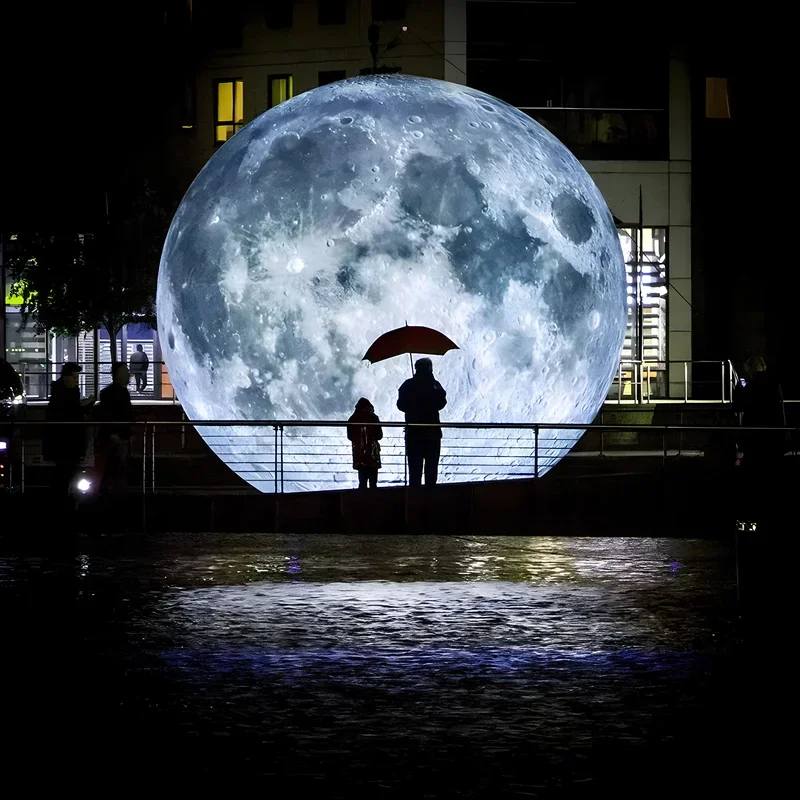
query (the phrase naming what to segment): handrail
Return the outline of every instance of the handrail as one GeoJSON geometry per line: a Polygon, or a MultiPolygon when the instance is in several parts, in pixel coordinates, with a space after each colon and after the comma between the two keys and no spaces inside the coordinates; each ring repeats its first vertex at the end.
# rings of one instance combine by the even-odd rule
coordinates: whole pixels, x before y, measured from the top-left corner
{"type": "MultiPolygon", "coordinates": [[[[26,464],[33,467],[46,465],[38,450],[41,433],[53,427],[78,427],[98,430],[128,426],[131,432],[131,444],[136,460],[141,459],[141,484],[136,487],[143,495],[167,490],[188,491],[198,488],[158,479],[157,443],[165,443],[158,455],[170,457],[187,448],[183,433],[186,427],[193,428],[204,438],[206,448],[186,454],[193,458],[213,451],[230,469],[231,479],[248,481],[256,489],[282,495],[287,484],[290,490],[353,488],[351,448],[345,437],[349,420],[292,420],[288,419],[230,420],[47,421],[17,420],[13,417],[0,421],[0,437],[5,441],[6,462],[19,465],[17,483],[22,493],[26,491],[26,464]],[[170,432],[181,431],[181,443],[159,436],[170,432]]],[[[573,454],[611,456],[621,447],[606,448],[613,433],[643,434],[641,444],[660,439],[653,449],[625,453],[659,458],[665,466],[671,457],[703,454],[683,449],[683,433],[719,433],[732,437],[744,434],[785,435],[790,453],[797,455],[792,443],[798,441],[799,426],[673,425],[614,424],[571,422],[473,422],[407,423],[396,419],[359,425],[384,428],[381,479],[382,485],[409,485],[410,478],[403,433],[409,430],[439,428],[443,431],[440,468],[442,482],[464,482],[539,478],[570,452],[584,432],[599,434],[599,452],[583,449],[573,454]]]]}
{"type": "Polygon", "coordinates": [[[345,428],[349,425],[400,428],[432,428],[488,430],[574,430],[614,432],[675,432],[679,431],[716,432],[742,431],[747,432],[800,432],[799,426],[680,425],[606,424],[571,422],[565,423],[542,422],[538,423],[447,422],[433,423],[408,423],[401,421],[362,422],[352,423],[347,420],[188,420],[153,420],[128,422],[122,421],[50,421],[14,420],[0,421],[0,426],[20,427],[79,426],[86,427],[119,426],[144,427],[240,427],[289,428],[316,427],[345,428]]]}
{"type": "MultiPolygon", "coordinates": [[[[702,385],[711,387],[716,382],[718,395],[706,402],[721,402],[725,404],[732,402],[733,394],[738,377],[730,360],[691,359],[683,360],[636,359],[627,357],[618,362],[606,402],[615,404],[634,403],[650,404],[654,399],[672,399],[678,402],[689,402],[690,396],[702,385]],[[716,377],[701,381],[689,371],[696,366],[701,367],[715,365],[720,369],[716,377]],[[674,388],[682,384],[682,397],[670,397],[670,387],[674,388]],[[682,376],[671,375],[671,367],[682,364],[682,376]],[[662,393],[653,384],[661,376],[662,381],[666,380],[666,387],[662,382],[662,393]],[[630,397],[623,397],[623,388],[627,391],[630,386],[632,393],[630,397]],[[630,378],[623,380],[623,373],[630,373],[630,378]]],[[[57,377],[62,361],[35,362],[24,361],[19,364],[22,379],[38,379],[40,391],[32,395],[37,398],[31,402],[46,400],[49,394],[49,380],[57,377]]],[[[167,363],[162,360],[150,360],[148,373],[152,379],[144,394],[146,399],[178,402],[169,374],[161,368],[167,363]]],[[[84,375],[88,385],[93,383],[94,360],[75,362],[84,367],[84,375]]],[[[110,360],[97,361],[102,383],[111,379],[108,370],[114,362],[110,360]]],[[[121,359],[118,363],[129,363],[121,359]]]]}

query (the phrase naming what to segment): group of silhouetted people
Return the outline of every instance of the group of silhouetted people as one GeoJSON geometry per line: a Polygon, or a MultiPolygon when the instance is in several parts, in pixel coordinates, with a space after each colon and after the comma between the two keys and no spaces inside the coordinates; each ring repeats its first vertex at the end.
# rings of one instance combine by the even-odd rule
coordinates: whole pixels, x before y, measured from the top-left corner
{"type": "MultiPolygon", "coordinates": [[[[93,395],[81,400],[79,378],[82,368],[77,363],[67,362],[62,366],[60,378],[53,382],[46,414],[49,423],[84,423],[91,413],[94,420],[105,424],[98,426],[95,441],[96,464],[100,475],[100,493],[104,495],[122,494],[127,490],[128,457],[133,413],[130,395],[127,386],[130,379],[130,371],[125,363],[115,363],[112,368],[112,382],[101,391],[97,404],[93,395]]],[[[57,424],[47,426],[43,438],[43,456],[55,465],[52,476],[51,489],[55,496],[67,498],[87,448],[86,426],[81,424],[57,424]]]]}
{"type": "MultiPolygon", "coordinates": [[[[412,488],[421,486],[424,473],[426,487],[437,483],[442,434],[439,413],[447,404],[446,391],[434,377],[432,361],[428,357],[416,360],[414,376],[401,385],[398,395],[397,408],[404,412],[407,425],[405,437],[409,484],[412,488]]],[[[361,398],[356,405],[354,413],[348,420],[347,435],[352,444],[353,467],[359,474],[359,489],[376,488],[378,473],[381,467],[380,444],[383,434],[379,419],[371,402],[365,398],[361,398]]]]}

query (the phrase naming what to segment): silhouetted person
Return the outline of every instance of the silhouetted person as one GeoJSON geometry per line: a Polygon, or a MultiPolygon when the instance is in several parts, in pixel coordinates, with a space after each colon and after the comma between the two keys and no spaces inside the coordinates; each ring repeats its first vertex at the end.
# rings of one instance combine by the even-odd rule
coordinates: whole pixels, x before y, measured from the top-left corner
{"type": "Polygon", "coordinates": [[[416,361],[414,377],[404,382],[399,390],[397,408],[405,413],[406,424],[428,424],[432,427],[407,427],[406,432],[406,450],[409,474],[409,486],[421,486],[423,470],[425,475],[425,486],[432,486],[437,482],[442,433],[438,425],[440,421],[439,412],[447,403],[445,390],[434,378],[432,361],[428,358],[421,358],[416,361]]]}
{"type": "Polygon", "coordinates": [[[137,393],[141,393],[146,390],[148,382],[149,359],[142,345],[138,344],[135,351],[130,358],[130,371],[135,380],[137,393]]]}
{"type": "Polygon", "coordinates": [[[360,398],[355,407],[355,411],[348,420],[347,435],[352,444],[353,468],[358,471],[359,479],[359,489],[376,488],[377,484],[378,471],[381,467],[379,442],[382,438],[382,428],[376,424],[362,424],[366,423],[380,423],[379,417],[374,413],[374,406],[365,398],[360,398]]]}
{"type": "MultiPolygon", "coordinates": [[[[51,484],[52,493],[60,497],[68,497],[71,484],[86,450],[86,431],[83,425],[47,425],[44,430],[42,442],[44,459],[55,463],[51,484]]],[[[47,422],[74,423],[83,422],[86,414],[95,401],[93,395],[84,400],[80,398],[79,375],[82,369],[77,363],[68,362],[62,365],[60,378],[52,383],[46,414],[47,422]]]]}
{"type": "Polygon", "coordinates": [[[128,367],[123,363],[115,363],[112,368],[112,383],[104,388],[100,393],[96,419],[102,422],[116,422],[120,425],[104,425],[99,428],[97,438],[99,449],[104,458],[104,466],[100,489],[102,494],[111,495],[126,492],[129,449],[133,411],[130,396],[127,387],[130,377],[128,367]]]}
{"type": "MultiPolygon", "coordinates": [[[[758,427],[767,428],[784,426],[781,389],[768,372],[764,359],[758,356],[752,356],[745,364],[745,384],[736,388],[734,395],[734,410],[741,413],[741,427],[758,427]]],[[[778,466],[786,448],[786,436],[784,432],[753,431],[739,433],[739,444],[742,455],[742,466],[748,470],[768,471],[778,466]]]]}
{"type": "Polygon", "coordinates": [[[15,398],[23,395],[24,391],[21,379],[13,366],[0,356],[0,402],[5,401],[12,402],[15,398]]]}

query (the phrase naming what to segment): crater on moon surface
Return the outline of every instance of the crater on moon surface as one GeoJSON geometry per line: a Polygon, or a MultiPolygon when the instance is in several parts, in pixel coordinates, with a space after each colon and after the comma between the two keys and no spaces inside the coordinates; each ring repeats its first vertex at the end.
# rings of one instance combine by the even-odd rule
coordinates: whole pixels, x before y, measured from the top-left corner
{"type": "MultiPolygon", "coordinates": [[[[615,227],[601,194],[580,164],[559,141],[522,112],[481,92],[441,81],[394,75],[356,78],[314,89],[275,107],[251,122],[216,152],[196,178],[175,215],[162,253],[158,290],[159,330],[172,383],[190,420],[344,420],[360,396],[370,398],[382,420],[403,420],[396,406],[397,388],[410,375],[407,356],[372,365],[359,360],[377,335],[406,323],[436,327],[461,346],[434,362],[437,376],[449,394],[443,421],[589,423],[607,395],[623,344],[626,317],[624,265],[615,227]]],[[[441,482],[532,476],[533,433],[529,431],[444,429],[441,482]]],[[[356,484],[344,428],[284,428],[282,478],[284,491],[346,487],[356,484]]],[[[252,485],[269,493],[276,485],[273,427],[243,429],[201,428],[201,433],[220,458],[252,485]]],[[[385,429],[380,484],[399,483],[404,477],[402,429],[385,429]]],[[[570,449],[580,431],[540,432],[539,471],[543,475],[570,449]]]]}

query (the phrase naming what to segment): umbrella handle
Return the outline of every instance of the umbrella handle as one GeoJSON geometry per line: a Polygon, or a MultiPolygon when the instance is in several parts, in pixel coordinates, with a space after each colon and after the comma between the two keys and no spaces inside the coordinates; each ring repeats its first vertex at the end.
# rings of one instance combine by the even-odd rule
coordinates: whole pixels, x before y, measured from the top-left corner
{"type": "Polygon", "coordinates": [[[413,378],[414,374],[413,355],[413,354],[409,353],[410,364],[411,368],[411,375],[413,378]]]}

